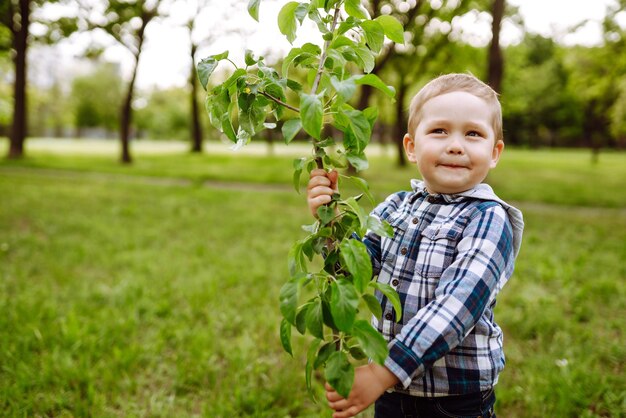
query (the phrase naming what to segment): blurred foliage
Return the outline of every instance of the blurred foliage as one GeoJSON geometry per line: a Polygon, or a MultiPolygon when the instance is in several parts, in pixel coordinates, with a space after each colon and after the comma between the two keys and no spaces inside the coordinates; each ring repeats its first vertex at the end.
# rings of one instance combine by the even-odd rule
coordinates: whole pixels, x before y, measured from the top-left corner
{"type": "Polygon", "coordinates": [[[72,83],[70,105],[72,109],[74,127],[79,128],[101,127],[111,131],[116,130],[119,125],[119,108],[122,98],[122,81],[118,71],[114,65],[110,64],[98,65],[93,73],[76,78],[72,83]]]}
{"type": "MultiPolygon", "coordinates": [[[[508,143],[528,147],[551,146],[626,147],[626,30],[618,24],[619,13],[624,9],[626,1],[620,0],[608,9],[603,25],[603,44],[596,46],[563,46],[552,39],[528,33],[519,44],[504,48],[505,67],[502,94],[505,134],[508,143]]],[[[406,18],[406,47],[389,49],[385,63],[378,62],[377,75],[396,87],[407,90],[398,106],[389,104],[383,95],[373,91],[368,104],[379,107],[380,115],[374,134],[375,141],[392,142],[397,130],[391,129],[396,123],[401,108],[405,113],[411,97],[428,79],[445,72],[470,72],[485,80],[487,65],[487,48],[472,46],[455,19],[464,13],[475,14],[488,11],[489,1],[459,1],[436,8],[428,2],[400,3],[379,0],[369,2],[371,14],[383,12],[406,18]]],[[[81,126],[97,126],[111,130],[117,129],[122,98],[114,104],[114,97],[118,97],[118,85],[105,78],[98,84],[97,79],[103,77],[100,69],[95,69],[93,74],[81,77],[75,84],[71,99],[62,99],[67,94],[54,85],[44,88],[29,88],[29,127],[31,135],[66,132],[81,126]],[[94,79],[88,83],[85,77],[94,79]]],[[[189,139],[190,102],[188,88],[186,97],[182,88],[138,92],[142,99],[133,101],[137,113],[134,127],[146,136],[156,138],[189,139]]],[[[10,34],[0,25],[0,135],[9,126],[12,112],[12,72],[10,56],[10,34]]],[[[109,28],[114,36],[133,51],[137,45],[119,25],[111,24],[109,28]]],[[[112,2],[111,13],[121,21],[129,18],[132,7],[125,3],[112,2]]],[[[514,8],[508,7],[507,18],[515,24],[521,24],[520,16],[514,8]]],[[[306,75],[294,72],[289,76],[300,82],[306,81],[306,75]]],[[[209,131],[204,137],[216,138],[217,132],[209,131]]],[[[202,123],[208,128],[208,118],[202,116],[202,123]]],[[[272,65],[283,65],[281,60],[272,65]]]]}
{"type": "Polygon", "coordinates": [[[139,103],[145,103],[145,106],[136,108],[136,128],[141,131],[143,135],[153,139],[171,139],[184,140],[189,137],[190,113],[190,103],[189,94],[186,88],[176,87],[162,90],[156,89],[144,94],[144,98],[140,99],[139,103]]]}

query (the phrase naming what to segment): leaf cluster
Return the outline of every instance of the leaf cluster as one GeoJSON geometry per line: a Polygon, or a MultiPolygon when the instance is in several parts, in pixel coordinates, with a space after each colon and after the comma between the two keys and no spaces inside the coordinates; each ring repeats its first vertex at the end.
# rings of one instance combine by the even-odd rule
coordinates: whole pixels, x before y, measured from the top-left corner
{"type": "Polygon", "coordinates": [[[372,293],[377,290],[391,301],[400,320],[401,315],[399,298],[395,290],[388,285],[372,280],[372,266],[367,248],[361,239],[368,230],[389,237],[393,235],[393,230],[389,225],[366,213],[357,201],[367,192],[363,179],[352,177],[355,182],[363,187],[365,192],[357,197],[342,199],[339,194],[335,194],[331,203],[318,209],[318,220],[313,224],[303,228],[311,234],[294,244],[289,253],[288,262],[291,279],[285,283],[280,292],[280,308],[283,318],[280,328],[281,343],[286,351],[291,354],[291,332],[294,327],[301,334],[309,334],[315,339],[307,355],[306,377],[307,387],[311,389],[311,375],[313,370],[323,367],[326,380],[343,396],[348,397],[354,376],[354,369],[350,359],[357,361],[367,358],[382,364],[388,353],[385,340],[366,320],[358,319],[360,310],[365,309],[379,319],[382,315],[380,303],[372,293]],[[323,261],[320,271],[311,271],[309,263],[316,257],[323,261]]]}
{"type": "MultiPolygon", "coordinates": [[[[200,83],[207,92],[206,107],[211,123],[239,147],[246,145],[263,129],[276,129],[280,120],[284,140],[288,145],[301,131],[311,138],[313,153],[294,160],[294,187],[299,189],[301,175],[317,167],[331,169],[347,167],[348,162],[361,171],[368,165],[365,153],[378,112],[376,108],[356,109],[350,103],[359,86],[366,85],[378,89],[392,101],[396,91],[372,72],[376,57],[386,42],[404,42],[404,29],[396,18],[385,15],[372,19],[359,0],[312,0],[303,2],[290,1],[283,6],[278,15],[278,27],[290,43],[295,40],[298,27],[308,18],[314,22],[319,31],[323,46],[311,43],[292,48],[283,61],[279,71],[266,65],[264,59],[246,50],[244,67],[240,67],[230,60],[228,51],[205,58],[196,66],[200,83]],[[221,63],[229,63],[235,68],[225,81],[215,86],[209,86],[209,79],[221,63]],[[288,75],[296,68],[306,73],[306,82],[300,84],[288,75]],[[324,125],[332,125],[342,138],[325,136],[324,125]]],[[[329,204],[318,209],[318,221],[304,228],[310,234],[293,245],[288,256],[290,278],[280,290],[280,309],[283,316],[280,326],[280,340],[285,350],[292,354],[291,337],[293,328],[314,338],[307,355],[306,382],[310,390],[313,371],[323,367],[326,380],[342,395],[348,397],[354,378],[354,362],[368,358],[382,364],[388,353],[385,340],[367,321],[359,318],[359,312],[366,309],[379,318],[382,312],[379,301],[374,294],[390,299],[400,318],[400,298],[390,286],[377,283],[373,278],[372,264],[366,247],[362,240],[368,230],[389,237],[394,233],[389,225],[366,213],[358,201],[364,196],[371,197],[366,181],[357,177],[348,177],[363,191],[359,196],[346,198],[336,193],[329,204]],[[321,270],[314,270],[312,260],[320,259],[321,270]]],[[[260,0],[250,0],[247,10],[257,20],[260,0]]]]}

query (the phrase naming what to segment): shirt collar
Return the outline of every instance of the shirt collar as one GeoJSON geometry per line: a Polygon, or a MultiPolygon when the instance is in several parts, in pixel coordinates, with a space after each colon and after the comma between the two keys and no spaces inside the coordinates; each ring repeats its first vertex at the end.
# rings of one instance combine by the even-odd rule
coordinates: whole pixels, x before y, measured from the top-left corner
{"type": "Polygon", "coordinates": [[[417,197],[418,196],[432,196],[438,199],[440,199],[447,203],[456,203],[464,200],[468,198],[475,198],[484,199],[488,196],[495,196],[495,194],[489,185],[482,183],[468,190],[455,194],[432,194],[427,191],[425,184],[423,181],[416,179],[411,179],[411,186],[417,197]]]}

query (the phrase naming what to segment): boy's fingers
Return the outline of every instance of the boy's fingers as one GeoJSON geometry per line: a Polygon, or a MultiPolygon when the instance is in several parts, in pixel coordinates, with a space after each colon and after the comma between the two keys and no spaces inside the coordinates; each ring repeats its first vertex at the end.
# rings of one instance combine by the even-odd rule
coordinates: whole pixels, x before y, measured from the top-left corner
{"type": "Polygon", "coordinates": [[[332,185],[331,180],[324,176],[315,176],[310,179],[308,183],[307,187],[309,190],[315,187],[320,186],[326,186],[330,187],[332,185]]]}
{"type": "Polygon", "coordinates": [[[318,207],[328,203],[331,201],[331,197],[328,195],[322,195],[315,197],[311,197],[307,200],[310,206],[315,206],[316,210],[318,207]]]}
{"type": "Polygon", "coordinates": [[[327,186],[323,186],[319,185],[321,186],[315,186],[309,189],[308,193],[307,194],[308,197],[313,198],[320,196],[325,195],[329,196],[333,194],[333,190],[329,187],[327,186]]]}
{"type": "Polygon", "coordinates": [[[328,173],[323,169],[313,169],[310,173],[310,177],[312,178],[317,176],[326,177],[328,173]]]}
{"type": "Polygon", "coordinates": [[[333,414],[333,418],[348,418],[356,416],[360,411],[355,407],[353,406],[349,408],[348,409],[336,412],[333,414]]]}
{"type": "Polygon", "coordinates": [[[335,170],[333,170],[327,174],[328,179],[329,179],[334,186],[336,186],[339,175],[339,173],[335,170]]]}

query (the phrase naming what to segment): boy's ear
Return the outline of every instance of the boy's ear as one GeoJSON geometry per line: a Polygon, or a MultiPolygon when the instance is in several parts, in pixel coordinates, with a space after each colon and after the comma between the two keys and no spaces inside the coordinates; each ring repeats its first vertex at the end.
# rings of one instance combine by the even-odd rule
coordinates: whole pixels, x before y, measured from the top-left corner
{"type": "Polygon", "coordinates": [[[498,140],[495,145],[492,151],[492,160],[490,166],[490,168],[495,168],[503,151],[504,147],[504,143],[502,140],[498,140]]]}
{"type": "Polygon", "coordinates": [[[417,162],[417,158],[415,152],[415,145],[414,140],[410,137],[408,133],[403,137],[403,143],[404,149],[406,153],[408,161],[412,163],[416,163],[417,162]]]}

